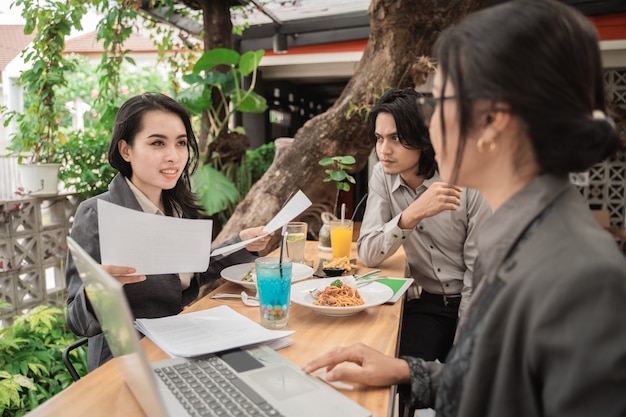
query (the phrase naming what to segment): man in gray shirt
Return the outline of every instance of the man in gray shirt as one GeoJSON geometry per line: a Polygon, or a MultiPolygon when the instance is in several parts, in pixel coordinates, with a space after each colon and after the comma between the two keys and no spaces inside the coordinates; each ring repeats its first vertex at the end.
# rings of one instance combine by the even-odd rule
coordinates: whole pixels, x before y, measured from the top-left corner
{"type": "Polygon", "coordinates": [[[473,263],[477,255],[476,236],[480,224],[491,214],[491,210],[478,191],[444,183],[439,176],[426,124],[430,119],[428,97],[424,97],[408,87],[404,90],[394,89],[387,91],[373,107],[368,117],[368,132],[376,144],[376,152],[379,162],[374,167],[370,178],[368,199],[358,242],[358,251],[361,262],[370,267],[376,266],[394,253],[402,244],[407,257],[407,274],[415,279],[415,283],[408,293],[404,308],[399,354],[443,362],[453,342],[458,318],[466,307],[472,288],[473,263]]]}

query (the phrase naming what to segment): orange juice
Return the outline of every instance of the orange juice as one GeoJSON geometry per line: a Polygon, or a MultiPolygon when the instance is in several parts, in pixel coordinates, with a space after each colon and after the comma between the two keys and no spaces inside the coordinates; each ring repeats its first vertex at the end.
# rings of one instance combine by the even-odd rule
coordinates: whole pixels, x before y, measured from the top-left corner
{"type": "Polygon", "coordinates": [[[345,257],[350,257],[353,231],[353,222],[350,220],[338,220],[330,222],[330,235],[332,252],[334,258],[345,257]]]}

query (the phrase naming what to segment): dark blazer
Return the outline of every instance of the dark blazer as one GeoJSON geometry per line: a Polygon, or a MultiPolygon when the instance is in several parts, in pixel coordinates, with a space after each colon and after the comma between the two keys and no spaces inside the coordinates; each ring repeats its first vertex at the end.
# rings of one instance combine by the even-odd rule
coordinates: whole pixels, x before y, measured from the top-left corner
{"type": "Polygon", "coordinates": [[[546,176],[538,178],[499,209],[485,226],[479,244],[480,255],[475,277],[482,279],[471,301],[467,321],[459,333],[456,345],[448,357],[438,382],[437,416],[471,417],[626,416],[626,260],[611,236],[601,228],[575,188],[569,184],[568,178],[546,176]]]}
{"type": "MultiPolygon", "coordinates": [[[[156,318],[177,314],[197,297],[200,286],[218,277],[222,269],[231,265],[253,261],[257,256],[243,249],[229,255],[212,257],[208,271],[201,273],[196,273],[191,281],[190,287],[182,291],[180,279],[177,274],[149,275],[144,282],[123,286],[133,314],[137,318],[156,318]]],[[[82,282],[78,275],[75,264],[70,254],[68,254],[66,272],[66,282],[68,294],[67,303],[67,323],[72,332],[78,335],[89,337],[88,348],[88,367],[91,371],[113,357],[103,336],[101,327],[88,302],[82,282]]],[[[89,254],[98,262],[101,262],[97,212],[97,200],[101,199],[131,209],[143,211],[122,175],[118,174],[111,183],[107,192],[82,202],[77,209],[71,232],[72,238],[89,254]]],[[[238,242],[240,238],[236,234],[219,246],[222,246],[238,242]]]]}

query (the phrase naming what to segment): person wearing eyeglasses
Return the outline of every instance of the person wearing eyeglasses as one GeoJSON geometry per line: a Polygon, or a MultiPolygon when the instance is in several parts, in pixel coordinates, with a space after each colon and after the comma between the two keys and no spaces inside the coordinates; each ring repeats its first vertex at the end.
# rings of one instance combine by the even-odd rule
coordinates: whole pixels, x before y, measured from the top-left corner
{"type": "Polygon", "coordinates": [[[495,212],[482,226],[474,272],[476,285],[468,309],[458,329],[455,343],[443,365],[416,357],[392,358],[361,344],[337,348],[303,366],[308,373],[324,366],[328,380],[354,381],[379,386],[399,384],[399,392],[411,407],[435,407],[437,417],[571,417],[588,416],[621,417],[626,415],[626,261],[612,236],[599,225],[579,192],[569,181],[569,172],[581,172],[615,154],[620,147],[620,137],[607,110],[598,37],[594,24],[577,10],[555,0],[514,0],[476,12],[441,34],[434,49],[438,64],[432,92],[437,101],[430,123],[431,138],[443,180],[478,189],[495,212]],[[343,361],[355,362],[358,366],[342,367],[343,361]]]}
{"type": "Polygon", "coordinates": [[[463,314],[471,293],[474,261],[477,255],[476,237],[481,224],[491,215],[491,210],[478,191],[464,188],[444,182],[437,172],[437,165],[427,126],[428,111],[432,109],[431,98],[419,94],[412,88],[387,90],[368,114],[368,134],[375,143],[375,151],[379,162],[374,166],[369,182],[368,198],[358,242],[358,253],[362,262],[369,267],[376,267],[403,245],[407,260],[407,275],[415,279],[413,287],[409,289],[403,311],[399,353],[409,355],[444,362],[453,343],[459,315],[463,314]]]}

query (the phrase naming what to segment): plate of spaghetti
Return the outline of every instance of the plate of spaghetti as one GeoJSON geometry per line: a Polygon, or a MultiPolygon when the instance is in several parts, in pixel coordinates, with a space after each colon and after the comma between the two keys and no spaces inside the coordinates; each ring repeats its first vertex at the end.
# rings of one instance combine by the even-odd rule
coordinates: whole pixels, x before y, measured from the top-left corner
{"type": "Polygon", "coordinates": [[[374,307],[384,303],[392,297],[393,293],[390,287],[376,282],[360,287],[356,288],[349,286],[335,278],[326,278],[299,282],[293,285],[291,291],[291,300],[292,302],[312,309],[322,315],[340,317],[354,315],[370,307],[374,307]],[[311,290],[318,289],[320,293],[316,296],[312,295],[311,290]]]}

